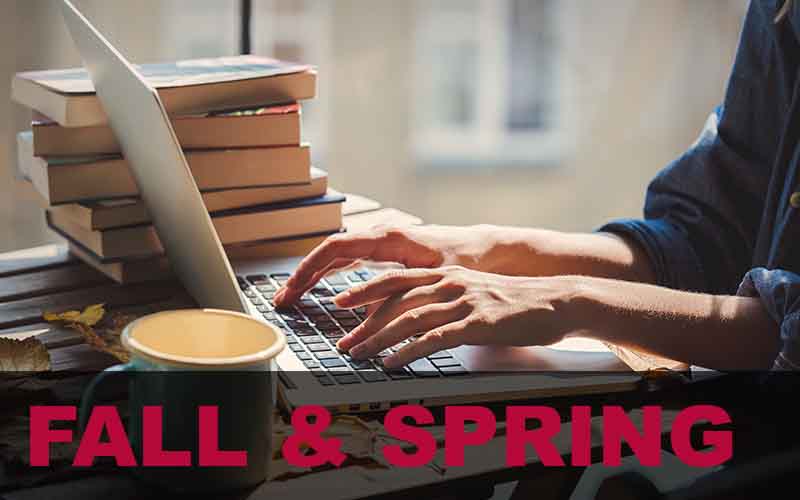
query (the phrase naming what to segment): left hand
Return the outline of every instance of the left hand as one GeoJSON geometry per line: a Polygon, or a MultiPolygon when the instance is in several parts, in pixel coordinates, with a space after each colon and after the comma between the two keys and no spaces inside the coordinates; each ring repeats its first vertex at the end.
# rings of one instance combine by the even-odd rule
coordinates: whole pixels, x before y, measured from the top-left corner
{"type": "Polygon", "coordinates": [[[514,346],[549,345],[560,341],[569,333],[579,329],[580,315],[571,310],[581,277],[532,278],[503,276],[471,270],[458,266],[440,268],[392,271],[342,293],[334,299],[339,307],[352,308],[380,303],[376,310],[360,325],[338,342],[337,347],[358,359],[373,357],[385,349],[413,336],[422,335],[383,361],[387,368],[395,368],[439,351],[463,345],[510,345],[514,346]]]}

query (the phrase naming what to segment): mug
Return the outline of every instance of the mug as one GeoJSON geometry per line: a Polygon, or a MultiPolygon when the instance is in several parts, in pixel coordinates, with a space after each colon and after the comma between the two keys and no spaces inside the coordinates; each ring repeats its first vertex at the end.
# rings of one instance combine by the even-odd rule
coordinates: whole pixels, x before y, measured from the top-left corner
{"type": "Polygon", "coordinates": [[[146,482],[180,491],[217,491],[251,487],[267,479],[272,452],[272,423],[277,391],[277,355],[286,347],[286,338],[279,329],[263,321],[241,313],[209,309],[192,309],[160,312],[137,319],[123,330],[121,341],[132,357],[128,363],[113,366],[98,375],[87,388],[82,398],[79,419],[82,432],[95,404],[95,394],[100,384],[112,374],[124,372],[129,379],[129,411],[128,436],[136,460],[135,473],[146,482]],[[143,409],[160,405],[162,422],[162,450],[191,452],[191,466],[145,466],[142,461],[143,409]],[[198,459],[200,435],[199,415],[201,407],[217,407],[217,450],[247,452],[246,466],[201,466],[198,459]]]}

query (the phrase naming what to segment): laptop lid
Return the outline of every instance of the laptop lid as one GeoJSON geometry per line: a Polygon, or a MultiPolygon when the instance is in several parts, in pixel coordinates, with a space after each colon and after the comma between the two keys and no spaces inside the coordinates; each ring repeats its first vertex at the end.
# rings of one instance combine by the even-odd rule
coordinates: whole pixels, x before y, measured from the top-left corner
{"type": "Polygon", "coordinates": [[[68,0],[62,0],[62,10],[66,25],[78,49],[124,155],[131,167],[132,173],[172,267],[187,290],[200,306],[247,312],[232,270],[164,108],[155,89],[146,82],[132,65],[110,44],[68,0]]]}

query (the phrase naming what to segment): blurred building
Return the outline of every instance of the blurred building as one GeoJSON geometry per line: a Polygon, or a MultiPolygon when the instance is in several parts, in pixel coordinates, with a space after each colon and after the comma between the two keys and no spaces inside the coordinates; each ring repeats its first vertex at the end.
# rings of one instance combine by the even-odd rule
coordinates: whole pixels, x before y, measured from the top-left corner
{"type": "MultiPolygon", "coordinates": [[[[692,142],[711,109],[721,100],[746,5],[745,0],[615,0],[254,0],[253,52],[317,64],[320,72],[320,98],[304,109],[305,137],[311,142],[316,164],[330,171],[335,188],[361,193],[423,217],[427,222],[454,224],[490,223],[588,230],[611,218],[639,215],[647,180],[692,142]]],[[[14,134],[29,126],[30,114],[8,100],[10,77],[17,71],[79,65],[79,60],[52,0],[3,0],[0,9],[0,252],[51,241],[33,199],[14,185],[14,134]]],[[[134,63],[237,53],[239,43],[239,3],[231,0],[74,1],[134,63]]]]}

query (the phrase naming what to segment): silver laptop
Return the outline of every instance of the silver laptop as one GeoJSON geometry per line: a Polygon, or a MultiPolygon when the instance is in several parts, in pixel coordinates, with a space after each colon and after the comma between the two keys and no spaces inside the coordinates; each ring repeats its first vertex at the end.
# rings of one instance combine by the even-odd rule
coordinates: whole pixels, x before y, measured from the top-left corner
{"type": "Polygon", "coordinates": [[[272,295],[296,267],[300,259],[263,259],[229,263],[157,92],[68,0],[62,0],[64,18],[114,130],[176,275],[200,306],[246,312],[280,327],[286,333],[290,346],[277,358],[281,374],[281,397],[289,407],[310,404],[323,405],[336,412],[378,411],[399,403],[437,405],[630,390],[641,379],[607,350],[565,345],[550,347],[462,347],[435,354],[399,370],[384,370],[379,358],[359,362],[335,350],[335,342],[364,319],[364,310],[339,310],[330,298],[343,289],[371,278],[374,271],[363,269],[335,274],[324,279],[291,310],[278,311],[271,304],[272,295]]]}

